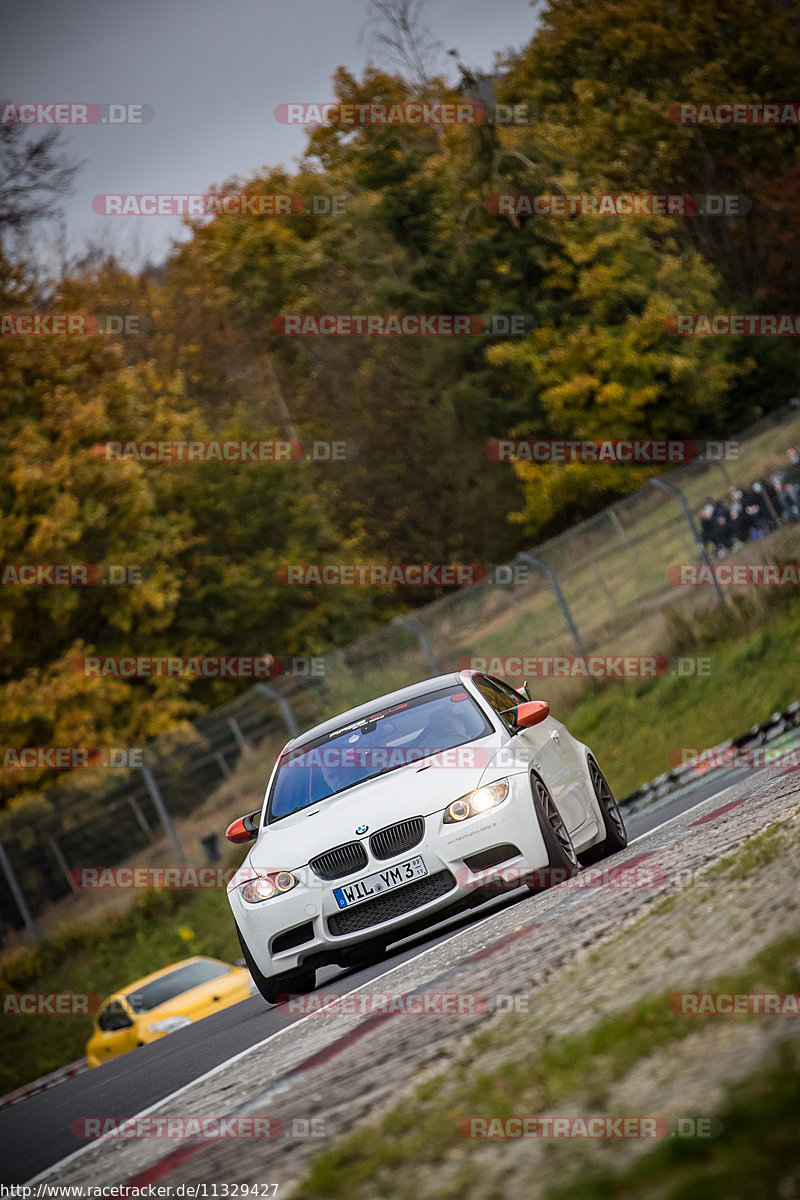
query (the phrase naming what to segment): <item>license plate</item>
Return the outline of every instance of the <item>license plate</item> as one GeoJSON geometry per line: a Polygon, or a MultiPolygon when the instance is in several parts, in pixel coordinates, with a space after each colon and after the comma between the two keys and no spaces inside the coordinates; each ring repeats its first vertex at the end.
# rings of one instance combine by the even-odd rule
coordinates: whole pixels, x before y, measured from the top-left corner
{"type": "Polygon", "coordinates": [[[422,877],[428,873],[422,857],[418,856],[411,859],[368,876],[354,883],[335,888],[333,894],[340,909],[357,904],[422,877]]]}

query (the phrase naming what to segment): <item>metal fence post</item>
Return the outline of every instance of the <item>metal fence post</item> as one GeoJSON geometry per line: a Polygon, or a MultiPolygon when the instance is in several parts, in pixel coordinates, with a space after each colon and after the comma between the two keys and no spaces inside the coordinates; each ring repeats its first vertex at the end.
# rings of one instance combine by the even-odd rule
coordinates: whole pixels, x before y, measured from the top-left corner
{"type": "Polygon", "coordinates": [[[241,729],[235,718],[231,716],[226,720],[233,733],[240,752],[244,755],[248,752],[250,748],[242,733],[241,729]]]}
{"type": "Polygon", "coordinates": [[[621,541],[627,542],[630,540],[627,533],[624,528],[614,507],[612,505],[608,510],[609,517],[616,530],[621,541]]]}
{"type": "Polygon", "coordinates": [[[172,848],[175,859],[181,867],[186,867],[186,862],[181,844],[160,790],[149,767],[142,764],[139,768],[159,818],[172,848]]]}
{"type": "Polygon", "coordinates": [[[543,571],[551,588],[580,656],[584,658],[587,657],[587,651],[583,643],[554,569],[543,560],[529,553],[525,552],[518,555],[519,559],[543,571]]]}
{"type": "Polygon", "coordinates": [[[262,683],[255,684],[255,690],[275,701],[278,705],[283,719],[291,738],[297,737],[299,730],[293,711],[286,697],[281,694],[277,689],[269,685],[262,683]]]}
{"type": "Polygon", "coordinates": [[[127,794],[126,799],[139,825],[150,841],[154,841],[154,835],[136,799],[132,794],[127,794]]]}
{"type": "Polygon", "coordinates": [[[76,890],[70,878],[69,868],[59,845],[53,837],[47,837],[47,841],[62,873],[72,889],[76,890]]]}
{"type": "Polygon", "coordinates": [[[651,485],[661,490],[676,499],[681,508],[690,530],[698,552],[709,571],[720,604],[727,606],[729,601],[717,580],[700,534],[697,528],[687,500],[682,490],[675,485],[658,478],[654,478],[649,481],[651,485]]]}
{"type": "Polygon", "coordinates": [[[0,841],[0,866],[26,928],[29,936],[34,944],[38,944],[38,934],[33,918],[2,841],[0,841]]]}
{"type": "Polygon", "coordinates": [[[402,617],[398,616],[393,618],[392,623],[404,629],[416,637],[427,659],[430,668],[434,676],[441,674],[442,670],[434,650],[429,641],[421,622],[416,617],[402,617]]]}

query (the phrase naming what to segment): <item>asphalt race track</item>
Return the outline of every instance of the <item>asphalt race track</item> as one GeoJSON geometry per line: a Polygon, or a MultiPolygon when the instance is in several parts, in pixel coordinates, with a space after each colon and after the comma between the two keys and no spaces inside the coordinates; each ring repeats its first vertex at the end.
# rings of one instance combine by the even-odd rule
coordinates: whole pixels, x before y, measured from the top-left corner
{"type": "MultiPolygon", "coordinates": [[[[235,1056],[310,1017],[288,1013],[286,1005],[271,1008],[259,997],[254,997],[197,1024],[14,1105],[0,1113],[0,1180],[5,1184],[29,1182],[89,1145],[76,1137],[69,1126],[77,1119],[100,1116],[119,1122],[142,1112],[235,1056]]],[[[450,920],[395,945],[380,963],[358,970],[326,969],[318,973],[318,991],[345,993],[364,985],[426,951],[449,941],[456,933],[480,926],[484,943],[501,936],[504,918],[513,908],[515,916],[524,918],[527,905],[543,901],[522,888],[474,911],[450,920]]],[[[711,774],[627,818],[631,844],[680,817],[685,813],[734,786],[731,796],[746,796],[752,772],[724,770],[711,774]]],[[[768,775],[761,771],[753,784],[764,782],[768,775]]],[[[545,894],[556,903],[559,888],[545,894]]],[[[632,857],[630,849],[615,857],[620,860],[632,857]]],[[[228,1099],[234,1105],[236,1097],[235,1085],[228,1099]]]]}

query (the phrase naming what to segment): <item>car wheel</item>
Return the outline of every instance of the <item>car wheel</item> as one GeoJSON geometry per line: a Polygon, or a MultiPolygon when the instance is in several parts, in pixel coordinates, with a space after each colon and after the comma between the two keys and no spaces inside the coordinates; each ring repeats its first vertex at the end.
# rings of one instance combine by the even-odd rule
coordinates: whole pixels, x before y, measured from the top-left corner
{"type": "Polygon", "coordinates": [[[577,874],[581,867],[569,831],[546,786],[538,776],[532,775],[531,780],[534,807],[548,855],[548,866],[543,870],[536,871],[526,882],[531,891],[538,893],[577,874]]]}
{"type": "Polygon", "coordinates": [[[583,866],[589,866],[625,848],[629,842],[623,818],[618,805],[608,784],[594,759],[589,757],[588,764],[593,789],[602,813],[605,831],[605,836],[603,840],[590,848],[580,856],[583,866]]]}
{"type": "Polygon", "coordinates": [[[244,959],[256,987],[263,998],[270,1004],[275,1004],[292,994],[304,994],[314,990],[316,982],[316,972],[312,969],[301,969],[272,976],[265,976],[258,967],[253,958],[237,924],[236,930],[244,959]]]}

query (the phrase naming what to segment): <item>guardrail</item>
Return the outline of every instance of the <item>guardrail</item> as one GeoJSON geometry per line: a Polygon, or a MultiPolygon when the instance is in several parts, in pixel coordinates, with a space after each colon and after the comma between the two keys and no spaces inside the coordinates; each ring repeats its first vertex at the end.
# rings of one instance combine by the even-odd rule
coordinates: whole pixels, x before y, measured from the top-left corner
{"type": "Polygon", "coordinates": [[[0,1110],[4,1109],[49,1089],[89,1069],[86,1058],[82,1058],[9,1093],[4,1096],[0,1097],[0,1110]]]}
{"type": "MultiPolygon", "coordinates": [[[[749,749],[767,744],[791,729],[800,727],[800,701],[795,701],[781,712],[776,712],[764,722],[738,736],[724,741],[713,747],[704,748],[703,755],[711,759],[731,749],[749,749]]],[[[636,811],[680,788],[698,777],[698,766],[695,760],[678,766],[646,783],[619,801],[620,805],[632,811],[636,811]]]]}

